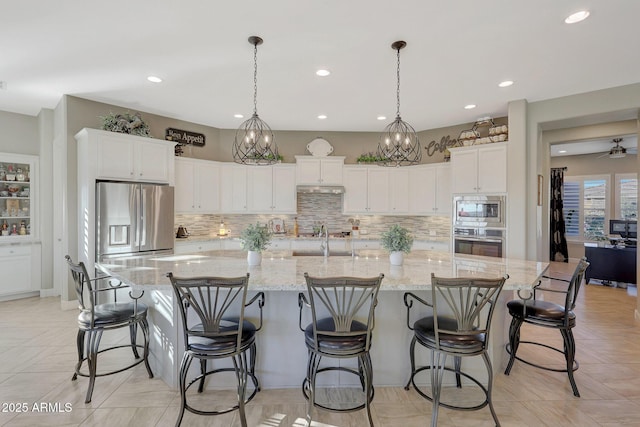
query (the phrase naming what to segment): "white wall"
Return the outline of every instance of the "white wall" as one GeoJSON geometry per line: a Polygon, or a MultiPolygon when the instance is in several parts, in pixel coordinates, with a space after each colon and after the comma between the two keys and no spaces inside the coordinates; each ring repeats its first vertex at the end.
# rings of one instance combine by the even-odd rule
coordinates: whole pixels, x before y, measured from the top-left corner
{"type": "MultiPolygon", "coordinates": [[[[532,103],[529,104],[527,116],[527,142],[528,146],[527,171],[527,193],[533,196],[537,193],[537,174],[543,175],[546,189],[549,181],[549,142],[543,140],[544,132],[562,129],[628,120],[637,120],[640,107],[640,83],[532,103]]],[[[541,210],[537,206],[536,197],[527,197],[527,221],[526,226],[527,240],[527,259],[549,260],[549,220],[547,196],[541,210]],[[538,220],[542,225],[542,236],[536,236],[536,224],[538,220]]]]}
{"type": "Polygon", "coordinates": [[[0,111],[0,146],[0,152],[5,152],[18,154],[39,155],[40,144],[38,126],[38,118],[21,114],[0,111]]]}

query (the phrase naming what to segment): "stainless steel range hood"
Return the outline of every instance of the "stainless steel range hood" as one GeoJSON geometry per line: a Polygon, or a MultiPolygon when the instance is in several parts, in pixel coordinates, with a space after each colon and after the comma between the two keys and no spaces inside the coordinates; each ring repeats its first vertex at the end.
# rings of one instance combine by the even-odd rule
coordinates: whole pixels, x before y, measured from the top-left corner
{"type": "Polygon", "coordinates": [[[305,193],[328,194],[341,194],[345,193],[345,187],[337,185],[297,185],[297,193],[305,193]]]}

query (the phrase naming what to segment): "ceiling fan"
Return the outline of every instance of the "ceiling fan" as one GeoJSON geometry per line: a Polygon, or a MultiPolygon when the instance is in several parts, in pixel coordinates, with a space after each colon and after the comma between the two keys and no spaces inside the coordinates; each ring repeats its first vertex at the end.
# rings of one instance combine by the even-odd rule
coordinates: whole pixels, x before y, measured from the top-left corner
{"type": "Polygon", "coordinates": [[[619,158],[623,158],[625,157],[627,153],[627,149],[619,144],[623,141],[623,138],[614,138],[611,142],[615,144],[610,150],[608,153],[604,154],[599,157],[604,157],[608,155],[609,158],[615,159],[619,158]]]}

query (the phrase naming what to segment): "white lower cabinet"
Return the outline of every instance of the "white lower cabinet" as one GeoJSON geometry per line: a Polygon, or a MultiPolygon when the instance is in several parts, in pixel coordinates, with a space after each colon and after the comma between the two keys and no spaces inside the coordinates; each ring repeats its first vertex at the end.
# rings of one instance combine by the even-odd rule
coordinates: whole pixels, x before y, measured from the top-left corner
{"type": "Polygon", "coordinates": [[[412,248],[414,250],[427,250],[445,252],[449,252],[449,244],[445,242],[425,241],[414,241],[412,248]]]}
{"type": "Polygon", "coordinates": [[[224,250],[241,250],[242,248],[242,243],[237,239],[222,239],[220,243],[221,243],[221,249],[224,250]]]}
{"type": "Polygon", "coordinates": [[[379,240],[368,239],[364,240],[353,239],[351,244],[354,250],[368,249],[373,250],[381,249],[381,245],[379,240]]]}
{"type": "Polygon", "coordinates": [[[0,246],[0,271],[2,271],[2,280],[0,286],[0,299],[10,299],[14,297],[26,296],[26,294],[39,291],[41,287],[40,278],[41,280],[40,269],[41,267],[40,244],[26,244],[24,245],[14,245],[0,246]]]}
{"type": "Polygon", "coordinates": [[[291,250],[310,250],[308,251],[314,250],[321,251],[321,244],[320,239],[316,240],[291,240],[291,250]]]}
{"type": "Polygon", "coordinates": [[[291,249],[291,244],[290,240],[277,238],[278,239],[272,239],[269,246],[268,245],[267,251],[282,251],[287,250],[287,251],[291,249]]]}
{"type": "Polygon", "coordinates": [[[174,249],[174,254],[182,254],[193,253],[216,250],[221,250],[221,244],[219,239],[211,239],[213,240],[199,241],[176,241],[174,249]]]}

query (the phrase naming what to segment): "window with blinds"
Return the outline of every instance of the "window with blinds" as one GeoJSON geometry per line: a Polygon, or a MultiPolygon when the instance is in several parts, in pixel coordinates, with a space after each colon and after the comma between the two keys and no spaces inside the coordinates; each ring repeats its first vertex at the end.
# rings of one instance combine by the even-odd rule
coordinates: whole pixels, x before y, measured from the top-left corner
{"type": "Polygon", "coordinates": [[[636,219],[638,214],[637,205],[637,174],[615,174],[616,186],[616,200],[615,207],[617,219],[636,219]]]}
{"type": "Polygon", "coordinates": [[[565,221],[565,234],[567,238],[590,240],[605,236],[608,231],[609,182],[609,176],[604,175],[600,176],[581,176],[571,177],[565,176],[563,188],[563,214],[565,221]]]}

